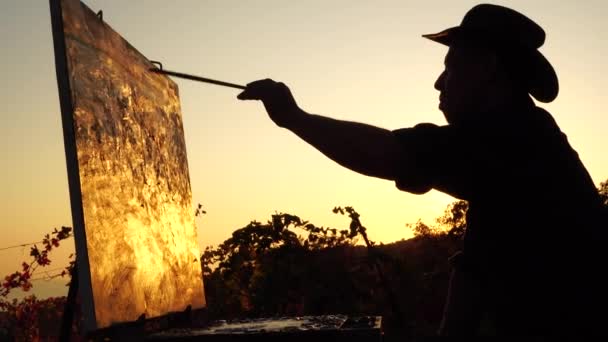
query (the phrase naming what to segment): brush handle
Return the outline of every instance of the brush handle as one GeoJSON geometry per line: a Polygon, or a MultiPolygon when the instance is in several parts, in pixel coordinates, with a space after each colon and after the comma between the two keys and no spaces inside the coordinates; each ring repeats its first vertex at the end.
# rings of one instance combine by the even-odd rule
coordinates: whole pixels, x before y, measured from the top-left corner
{"type": "Polygon", "coordinates": [[[240,85],[211,79],[182,73],[156,68],[152,68],[150,71],[157,73],[186,79],[218,85],[223,86],[239,89],[244,89],[247,87],[240,85]]]}

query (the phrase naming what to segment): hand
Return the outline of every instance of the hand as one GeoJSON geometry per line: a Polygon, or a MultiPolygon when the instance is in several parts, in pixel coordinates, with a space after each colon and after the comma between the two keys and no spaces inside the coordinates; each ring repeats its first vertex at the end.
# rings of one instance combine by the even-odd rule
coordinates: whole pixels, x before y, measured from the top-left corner
{"type": "Polygon", "coordinates": [[[260,100],[262,101],[269,116],[279,127],[289,127],[303,112],[298,106],[289,89],[283,82],[276,82],[270,79],[265,79],[252,82],[246,85],[246,89],[236,97],[241,100],[260,100]]]}

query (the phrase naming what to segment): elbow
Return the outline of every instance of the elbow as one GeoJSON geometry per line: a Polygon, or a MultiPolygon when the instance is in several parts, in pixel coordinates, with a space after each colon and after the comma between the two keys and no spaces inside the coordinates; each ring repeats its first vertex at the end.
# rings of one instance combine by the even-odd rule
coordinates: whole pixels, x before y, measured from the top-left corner
{"type": "Polygon", "coordinates": [[[368,155],[367,158],[353,158],[361,161],[354,171],[356,171],[364,175],[393,181],[397,179],[399,160],[399,156],[396,147],[388,146],[384,145],[383,147],[376,150],[372,155],[368,155]]]}

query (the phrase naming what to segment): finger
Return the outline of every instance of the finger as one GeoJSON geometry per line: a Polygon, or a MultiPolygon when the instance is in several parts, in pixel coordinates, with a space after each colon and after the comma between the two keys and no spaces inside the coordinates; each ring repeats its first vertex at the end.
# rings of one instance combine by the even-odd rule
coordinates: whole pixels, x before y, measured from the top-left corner
{"type": "Polygon", "coordinates": [[[246,88],[244,91],[237,95],[237,98],[241,100],[259,100],[272,89],[276,86],[276,82],[270,79],[263,79],[246,84],[246,88]]]}
{"type": "Polygon", "coordinates": [[[246,89],[237,95],[237,99],[242,100],[252,100],[255,98],[252,98],[250,92],[246,89]]]}
{"type": "Polygon", "coordinates": [[[237,95],[237,98],[241,100],[261,100],[266,92],[259,90],[261,89],[256,89],[246,88],[246,89],[241,92],[241,93],[237,95]]]}

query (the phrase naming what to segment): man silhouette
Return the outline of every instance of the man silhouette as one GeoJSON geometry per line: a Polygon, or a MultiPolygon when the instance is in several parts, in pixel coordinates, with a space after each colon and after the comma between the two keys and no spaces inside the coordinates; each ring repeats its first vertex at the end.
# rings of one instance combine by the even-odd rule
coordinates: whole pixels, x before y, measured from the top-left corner
{"type": "Polygon", "coordinates": [[[452,258],[454,264],[440,335],[472,335],[477,333],[482,315],[490,318],[497,333],[510,335],[601,334],[601,308],[605,301],[604,288],[599,269],[603,257],[600,252],[607,240],[601,227],[602,203],[590,176],[550,114],[536,106],[530,95],[540,102],[551,102],[558,95],[558,81],[554,69],[538,49],[544,42],[545,34],[542,28],[521,13],[504,7],[484,4],[476,6],[467,13],[460,25],[425,37],[448,46],[444,69],[434,85],[440,93],[439,107],[449,124],[442,126],[425,123],[412,127],[392,131],[360,123],[337,120],[307,113],[298,106],[287,86],[269,79],[252,82],[237,98],[244,100],[253,99],[262,101],[271,119],[279,126],[290,130],[334,161],[352,170],[366,175],[395,181],[398,189],[419,194],[435,189],[469,202],[463,252],[452,258]]]}

